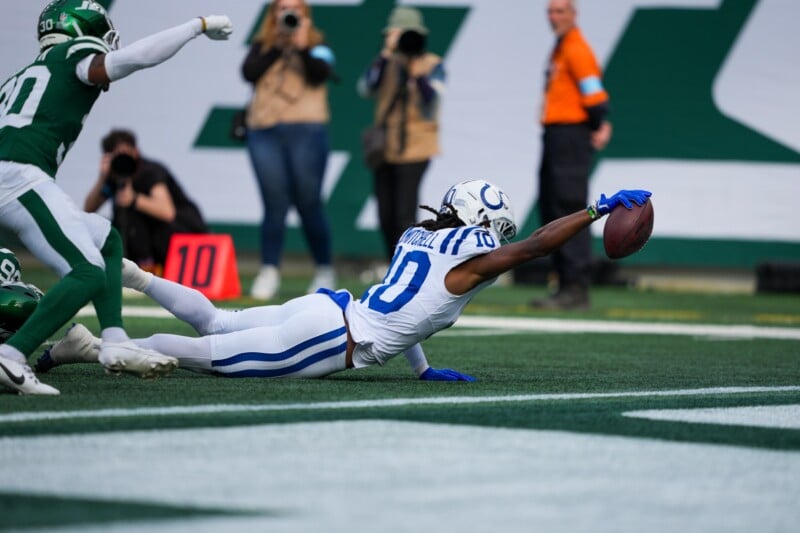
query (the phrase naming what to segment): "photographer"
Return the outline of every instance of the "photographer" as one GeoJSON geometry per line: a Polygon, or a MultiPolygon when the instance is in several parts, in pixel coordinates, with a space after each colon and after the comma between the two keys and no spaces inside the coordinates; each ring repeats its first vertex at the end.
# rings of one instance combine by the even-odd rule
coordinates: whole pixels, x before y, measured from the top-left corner
{"type": "Polygon", "coordinates": [[[315,266],[315,276],[307,291],[314,292],[318,287],[335,287],[335,274],[332,264],[331,234],[322,199],[322,184],[329,153],[328,123],[329,115],[327,81],[333,77],[334,53],[324,42],[323,35],[314,25],[310,6],[303,0],[274,0],[266,12],[242,66],[242,76],[253,85],[253,94],[247,110],[245,141],[258,184],[263,206],[263,218],[261,226],[261,267],[249,294],[256,299],[269,300],[277,294],[280,284],[280,267],[288,209],[292,206],[296,207],[315,266]]]}
{"type": "Polygon", "coordinates": [[[428,30],[424,24],[421,12],[413,8],[401,6],[393,9],[384,32],[384,47],[359,80],[357,89],[362,97],[375,97],[374,125],[386,126],[386,144],[383,162],[374,169],[374,189],[378,205],[379,221],[385,244],[386,258],[390,261],[396,242],[405,230],[416,222],[419,186],[432,156],[439,154],[438,113],[440,99],[444,90],[445,74],[441,58],[427,51],[428,30]]]}
{"type": "Polygon", "coordinates": [[[141,157],[134,134],[126,130],[112,130],[101,141],[102,155],[99,178],[85,199],[84,209],[88,212],[96,212],[108,199],[113,199],[112,223],[121,234],[124,245],[124,255],[146,269],[160,272],[165,262],[170,239],[173,233],[207,233],[207,227],[196,205],[188,198],[169,171],[160,163],[141,157]]]}

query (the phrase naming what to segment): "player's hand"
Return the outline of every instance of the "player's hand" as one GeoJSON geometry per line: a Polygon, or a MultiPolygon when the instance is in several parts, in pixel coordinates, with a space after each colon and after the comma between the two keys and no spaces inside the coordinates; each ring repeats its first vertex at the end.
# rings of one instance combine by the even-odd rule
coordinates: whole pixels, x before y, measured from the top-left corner
{"type": "Polygon", "coordinates": [[[233,27],[232,22],[228,16],[224,15],[208,15],[210,16],[200,17],[203,22],[203,31],[211,40],[227,40],[233,31],[233,27]]]}
{"type": "Polygon", "coordinates": [[[596,203],[596,209],[598,214],[602,216],[609,213],[618,206],[621,205],[628,209],[632,209],[632,202],[638,205],[644,204],[651,195],[651,191],[641,190],[621,190],[610,197],[606,197],[603,193],[600,198],[596,203]]]}
{"type": "Polygon", "coordinates": [[[474,377],[466,374],[463,374],[451,369],[441,369],[429,368],[420,376],[420,380],[431,381],[462,381],[473,382],[478,380],[474,377]]]}

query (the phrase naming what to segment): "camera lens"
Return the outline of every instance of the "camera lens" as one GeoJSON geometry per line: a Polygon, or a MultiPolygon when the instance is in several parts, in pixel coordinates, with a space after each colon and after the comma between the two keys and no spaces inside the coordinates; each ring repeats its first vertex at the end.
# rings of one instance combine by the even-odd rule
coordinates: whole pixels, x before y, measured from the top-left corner
{"type": "Polygon", "coordinates": [[[293,11],[286,11],[281,14],[280,19],[280,23],[283,28],[290,30],[295,30],[299,25],[300,19],[297,13],[293,11]]]}
{"type": "Polygon", "coordinates": [[[112,173],[120,177],[128,177],[134,174],[136,171],[138,164],[137,160],[129,154],[121,153],[114,156],[111,161],[110,166],[112,173]]]}
{"type": "Polygon", "coordinates": [[[422,55],[425,51],[426,47],[426,36],[421,33],[414,30],[407,30],[401,33],[398,39],[397,48],[402,54],[413,57],[422,55]]]}

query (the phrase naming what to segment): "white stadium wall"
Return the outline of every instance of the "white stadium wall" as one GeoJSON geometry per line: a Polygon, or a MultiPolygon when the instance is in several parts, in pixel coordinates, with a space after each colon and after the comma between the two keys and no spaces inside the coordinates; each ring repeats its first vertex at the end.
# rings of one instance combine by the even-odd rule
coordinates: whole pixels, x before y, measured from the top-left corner
{"type": "MultiPolygon", "coordinates": [[[[800,3],[793,0],[581,0],[579,23],[606,70],[606,84],[611,96],[615,135],[608,150],[599,155],[591,180],[592,196],[622,188],[652,189],[656,218],[653,238],[644,251],[627,261],[654,264],[751,266],[764,260],[800,260],[800,224],[796,207],[800,191],[800,109],[800,74],[794,54],[800,47],[800,34],[793,26],[800,17],[800,3]]],[[[239,71],[250,34],[265,3],[254,0],[116,0],[107,3],[124,44],[198,14],[226,12],[237,28],[232,41],[220,43],[200,37],[165,64],[117,82],[99,100],[58,174],[58,181],[80,205],[97,175],[100,138],[113,126],[136,131],[144,154],[169,165],[216,229],[234,234],[239,249],[255,249],[261,206],[245,149],[226,137],[229,115],[246,101],[250,92],[239,71]]],[[[509,193],[521,225],[528,231],[538,224],[536,174],[540,153],[538,117],[545,64],[554,40],[545,20],[546,0],[419,0],[407,3],[422,8],[431,29],[430,49],[445,56],[448,84],[441,117],[443,154],[433,162],[421,188],[421,202],[436,206],[444,190],[455,180],[477,177],[493,180],[509,193]]],[[[376,213],[370,194],[372,180],[360,161],[358,131],[371,120],[371,104],[355,96],[355,77],[378,50],[381,29],[394,2],[387,0],[313,2],[315,17],[336,53],[340,83],[331,85],[331,154],[324,188],[338,256],[379,255],[376,213]]],[[[0,26],[0,77],[4,79],[36,55],[36,20],[44,1],[6,2],[0,26]]],[[[305,250],[294,214],[288,249],[305,250]]],[[[592,227],[598,237],[602,224],[592,227]]]]}

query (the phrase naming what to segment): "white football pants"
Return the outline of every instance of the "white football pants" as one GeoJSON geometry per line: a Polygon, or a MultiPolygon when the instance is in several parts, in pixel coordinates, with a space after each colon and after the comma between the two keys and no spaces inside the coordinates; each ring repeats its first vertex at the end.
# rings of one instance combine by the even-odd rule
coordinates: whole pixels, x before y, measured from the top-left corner
{"type": "Polygon", "coordinates": [[[199,291],[162,278],[155,277],[144,292],[180,319],[190,324],[203,336],[198,338],[169,334],[157,334],[145,339],[133,340],[139,345],[178,358],[181,368],[203,372],[210,372],[232,377],[285,377],[316,378],[346,369],[347,334],[342,309],[327,296],[322,294],[312,294],[293,299],[281,305],[261,306],[238,310],[218,309],[199,291]]]}

